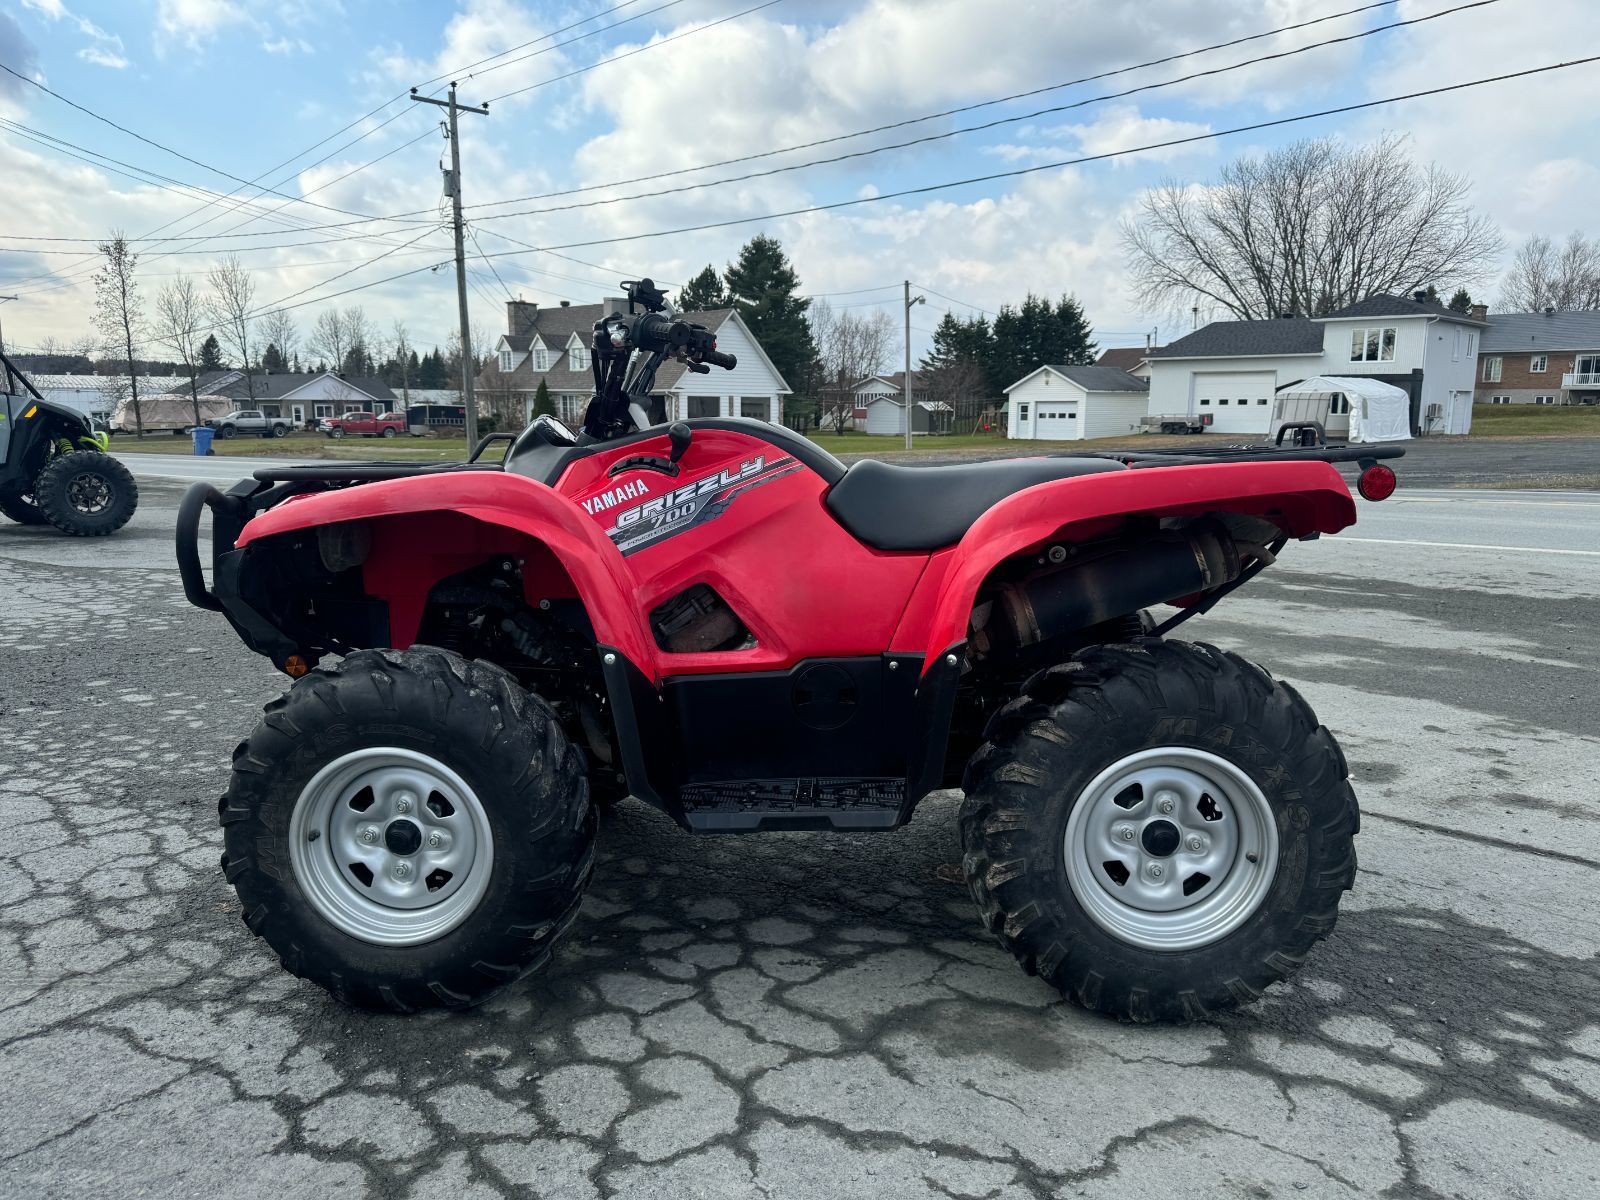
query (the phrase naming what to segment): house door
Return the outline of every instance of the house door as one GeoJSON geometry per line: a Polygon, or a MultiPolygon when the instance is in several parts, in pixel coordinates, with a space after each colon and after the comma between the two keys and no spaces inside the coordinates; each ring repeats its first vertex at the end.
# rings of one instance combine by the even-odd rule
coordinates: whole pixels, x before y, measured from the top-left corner
{"type": "Polygon", "coordinates": [[[305,409],[303,405],[299,404],[292,405],[292,420],[296,426],[300,426],[304,424],[305,420],[305,409]]]}

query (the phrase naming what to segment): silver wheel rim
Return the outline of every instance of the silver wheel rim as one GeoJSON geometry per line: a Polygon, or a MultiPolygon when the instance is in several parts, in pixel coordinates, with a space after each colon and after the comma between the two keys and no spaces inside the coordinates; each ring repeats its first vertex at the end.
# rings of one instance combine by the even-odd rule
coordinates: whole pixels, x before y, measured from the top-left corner
{"type": "Polygon", "coordinates": [[[484,898],[493,864],[493,837],[482,803],[458,773],[432,757],[405,748],[381,747],[353,751],[324,766],[305,786],[295,804],[289,828],[291,865],[304,894],[318,914],[345,934],[376,945],[414,945],[439,938],[462,923],[484,898]]]}
{"type": "Polygon", "coordinates": [[[1068,818],[1064,848],[1067,878],[1078,903],[1097,925],[1129,944],[1154,951],[1181,951],[1209,944],[1232,933],[1261,907],[1275,879],[1279,854],[1277,825],[1270,805],[1258,785],[1238,766],[1216,755],[1192,747],[1172,746],[1141,751],[1112,763],[1087,785],[1068,818]]]}

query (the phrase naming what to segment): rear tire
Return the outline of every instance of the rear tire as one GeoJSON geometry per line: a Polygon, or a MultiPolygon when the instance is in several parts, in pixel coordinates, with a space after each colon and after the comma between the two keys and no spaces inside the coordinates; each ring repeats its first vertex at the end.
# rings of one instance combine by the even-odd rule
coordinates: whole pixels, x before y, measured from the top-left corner
{"type": "Polygon", "coordinates": [[[48,524],[47,519],[34,501],[22,494],[10,497],[0,496],[0,512],[18,524],[34,526],[48,524]]]}
{"type": "Polygon", "coordinates": [[[98,451],[86,450],[73,452],[51,460],[38,476],[34,489],[35,504],[48,522],[69,535],[82,537],[105,536],[118,530],[130,520],[137,506],[138,488],[129,469],[115,458],[98,451]]]}
{"type": "Polygon", "coordinates": [[[385,427],[382,431],[382,437],[386,439],[392,438],[396,436],[396,430],[392,427],[385,427]]]}
{"type": "Polygon", "coordinates": [[[576,914],[592,869],[595,823],[581,762],[549,708],[496,666],[416,645],[407,651],[359,651],[331,670],[313,671],[266,707],[265,715],[235,754],[230,787],[219,806],[226,844],[225,871],[243,903],[245,922],[277,952],[285,968],[356,1007],[397,1011],[471,1007],[527,972],[543,967],[576,914]]]}
{"type": "Polygon", "coordinates": [[[1194,1019],[1256,999],[1265,987],[1297,970],[1316,941],[1333,931],[1340,896],[1353,883],[1359,814],[1340,749],[1294,690],[1237,656],[1203,645],[1142,640],[1128,645],[1092,647],[1027,681],[1023,696],[994,715],[985,744],[968,765],[960,821],[965,873],[984,925],[1022,964],[1082,1006],[1134,1021],[1194,1019]]]}
{"type": "Polygon", "coordinates": [[[290,430],[289,426],[285,425],[276,425],[272,427],[272,437],[277,438],[284,438],[289,434],[290,430]]]}

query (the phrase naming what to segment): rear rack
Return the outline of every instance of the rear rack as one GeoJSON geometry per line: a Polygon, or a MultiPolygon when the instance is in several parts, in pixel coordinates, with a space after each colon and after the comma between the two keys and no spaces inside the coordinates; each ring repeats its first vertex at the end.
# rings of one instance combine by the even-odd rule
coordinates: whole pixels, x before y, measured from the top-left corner
{"type": "Polygon", "coordinates": [[[262,468],[252,472],[255,480],[270,483],[316,483],[371,482],[434,474],[445,474],[465,471],[478,472],[503,470],[500,461],[485,462],[409,463],[405,462],[335,465],[306,465],[262,468]]]}
{"type": "Polygon", "coordinates": [[[1135,468],[1152,468],[1181,465],[1207,465],[1259,461],[1317,461],[1331,463],[1354,462],[1366,465],[1379,460],[1401,458],[1406,451],[1400,446],[1375,444],[1371,445],[1325,445],[1302,447],[1287,447],[1268,445],[1239,445],[1211,448],[1175,448],[1159,451],[1111,451],[1087,452],[1078,456],[1114,459],[1135,468]]]}

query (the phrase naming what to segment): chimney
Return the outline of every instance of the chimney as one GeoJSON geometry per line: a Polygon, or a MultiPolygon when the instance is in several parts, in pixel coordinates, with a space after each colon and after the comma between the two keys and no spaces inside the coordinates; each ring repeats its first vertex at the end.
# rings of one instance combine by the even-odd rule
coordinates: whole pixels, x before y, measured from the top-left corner
{"type": "Polygon", "coordinates": [[[627,299],[618,297],[605,297],[602,301],[602,315],[607,316],[615,314],[625,314],[627,310],[627,299]]]}
{"type": "Polygon", "coordinates": [[[1420,303],[1424,303],[1428,302],[1428,294],[1426,290],[1418,290],[1413,293],[1414,299],[1420,303]]]}
{"type": "Polygon", "coordinates": [[[1486,321],[1488,310],[1487,304],[1480,303],[1469,306],[1469,316],[1473,319],[1479,321],[1486,321]]]}
{"type": "Polygon", "coordinates": [[[560,307],[565,308],[570,307],[571,302],[568,300],[560,300],[560,307]]]}
{"type": "Polygon", "coordinates": [[[1543,311],[1546,316],[1552,316],[1556,311],[1555,306],[1547,306],[1543,311]]]}
{"type": "Polygon", "coordinates": [[[538,307],[536,303],[519,300],[507,300],[507,329],[510,336],[524,336],[532,333],[536,324],[538,307]]]}

